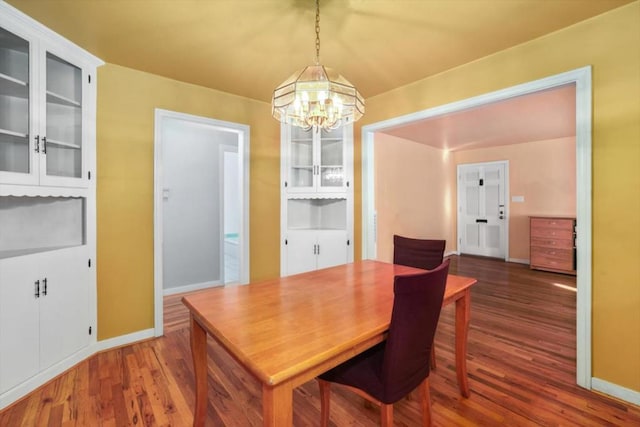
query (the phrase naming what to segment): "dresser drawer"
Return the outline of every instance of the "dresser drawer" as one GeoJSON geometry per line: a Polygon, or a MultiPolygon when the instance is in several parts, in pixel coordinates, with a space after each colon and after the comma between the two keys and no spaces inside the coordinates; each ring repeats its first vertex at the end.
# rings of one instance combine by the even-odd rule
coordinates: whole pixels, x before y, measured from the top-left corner
{"type": "Polygon", "coordinates": [[[560,270],[573,270],[574,266],[573,259],[573,250],[540,248],[532,248],[530,258],[530,263],[533,268],[538,267],[555,269],[560,270]]]}
{"type": "Polygon", "coordinates": [[[532,238],[537,237],[547,238],[560,239],[572,240],[574,235],[572,228],[567,229],[549,228],[544,228],[532,227],[530,232],[532,238]]]}
{"type": "Polygon", "coordinates": [[[574,220],[570,219],[554,218],[531,218],[531,222],[530,224],[532,228],[548,228],[569,230],[573,233],[573,228],[574,220]]]}
{"type": "Polygon", "coordinates": [[[553,248],[535,247],[531,247],[531,256],[543,256],[547,258],[551,258],[555,259],[562,260],[572,261],[573,257],[573,249],[559,249],[553,248]]]}
{"type": "Polygon", "coordinates": [[[573,249],[574,245],[573,239],[556,239],[551,237],[547,238],[541,237],[531,237],[531,246],[534,247],[560,248],[563,249],[573,249]]]}

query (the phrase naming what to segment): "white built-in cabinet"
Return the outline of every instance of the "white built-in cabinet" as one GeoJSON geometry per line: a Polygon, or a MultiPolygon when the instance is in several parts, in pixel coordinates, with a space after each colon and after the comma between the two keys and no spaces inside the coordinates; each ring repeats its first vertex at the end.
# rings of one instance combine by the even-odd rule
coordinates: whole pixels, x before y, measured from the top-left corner
{"type": "Polygon", "coordinates": [[[281,125],[281,173],[282,179],[281,202],[281,275],[284,276],[347,263],[353,260],[353,126],[349,125],[328,131],[311,128],[307,130],[289,125],[281,125]]]}
{"type": "Polygon", "coordinates": [[[91,343],[95,343],[96,307],[96,265],[95,159],[96,69],[102,62],[5,3],[0,3],[0,409],[84,358],[91,343]]]}

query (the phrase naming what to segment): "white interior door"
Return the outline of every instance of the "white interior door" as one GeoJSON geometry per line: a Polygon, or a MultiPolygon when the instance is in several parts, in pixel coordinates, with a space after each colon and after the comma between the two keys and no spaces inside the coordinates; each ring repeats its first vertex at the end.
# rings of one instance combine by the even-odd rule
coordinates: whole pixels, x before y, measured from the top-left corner
{"type": "Polygon", "coordinates": [[[487,163],[458,165],[458,240],[460,253],[478,255],[506,259],[507,214],[506,203],[506,189],[508,166],[508,162],[491,162],[487,163]]]}

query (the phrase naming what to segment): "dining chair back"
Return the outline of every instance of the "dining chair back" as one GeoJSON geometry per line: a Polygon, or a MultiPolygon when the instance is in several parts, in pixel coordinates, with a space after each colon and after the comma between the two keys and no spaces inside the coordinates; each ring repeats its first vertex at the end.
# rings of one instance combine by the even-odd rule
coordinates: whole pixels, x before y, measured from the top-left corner
{"type": "MultiPolygon", "coordinates": [[[[446,240],[430,239],[420,239],[404,237],[405,236],[394,235],[394,264],[404,265],[429,270],[435,268],[443,262],[444,252],[446,244],[446,240]]],[[[436,361],[435,348],[433,346],[430,361],[432,370],[436,370],[436,361]]]]}
{"type": "Polygon", "coordinates": [[[446,242],[445,240],[427,239],[422,239],[410,238],[397,235],[394,235],[393,239],[394,243],[394,264],[398,264],[430,270],[435,268],[442,263],[443,259],[446,242]]]}
{"type": "Polygon", "coordinates": [[[431,349],[442,305],[449,266],[449,259],[436,268],[424,273],[396,276],[394,280],[394,299],[388,337],[386,341],[377,345],[319,376],[318,380],[321,393],[321,426],[328,426],[330,382],[343,385],[381,407],[382,426],[393,426],[393,405],[419,386],[421,393],[421,404],[423,411],[423,425],[430,425],[431,415],[428,377],[430,372],[430,361],[431,349]]]}

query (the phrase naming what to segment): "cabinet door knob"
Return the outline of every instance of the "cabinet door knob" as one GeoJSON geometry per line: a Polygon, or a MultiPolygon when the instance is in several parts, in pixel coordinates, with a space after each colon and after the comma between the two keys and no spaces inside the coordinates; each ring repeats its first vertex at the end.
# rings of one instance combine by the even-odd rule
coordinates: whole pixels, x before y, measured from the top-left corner
{"type": "Polygon", "coordinates": [[[43,293],[42,291],[43,296],[46,296],[47,294],[47,278],[45,278],[42,280],[43,284],[43,293]]]}
{"type": "Polygon", "coordinates": [[[35,287],[35,292],[34,294],[35,298],[39,298],[40,296],[40,280],[36,280],[34,283],[35,287]]]}
{"type": "Polygon", "coordinates": [[[40,139],[39,135],[37,135],[34,137],[35,143],[34,151],[37,153],[41,152],[40,151],[40,139]]]}

